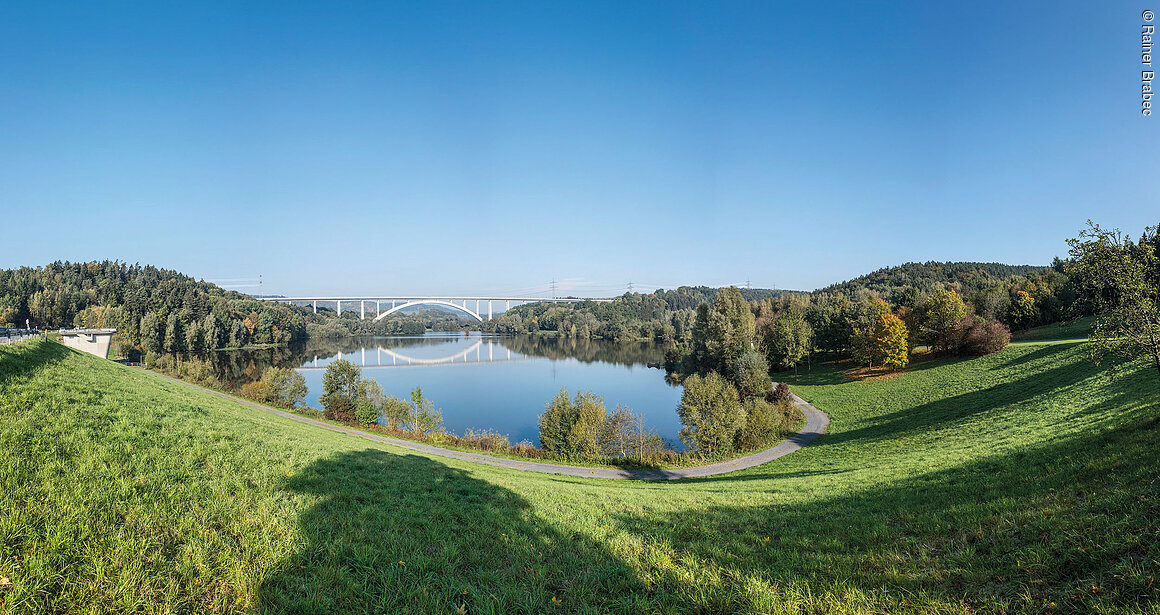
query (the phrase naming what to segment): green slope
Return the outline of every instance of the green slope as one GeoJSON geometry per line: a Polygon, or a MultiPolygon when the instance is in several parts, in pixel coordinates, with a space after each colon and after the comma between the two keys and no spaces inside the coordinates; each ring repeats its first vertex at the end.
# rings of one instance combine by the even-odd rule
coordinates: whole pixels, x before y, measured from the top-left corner
{"type": "Polygon", "coordinates": [[[1160,403],[1160,380],[1147,371],[1130,372],[1111,383],[1085,361],[1082,344],[1020,344],[987,358],[928,365],[891,379],[846,383],[837,371],[816,370],[794,389],[832,416],[831,432],[797,454],[735,475],[661,484],[589,480],[530,474],[427,457],[300,425],[137,371],[42,342],[0,349],[0,578],[0,612],[295,612],[452,613],[463,604],[470,613],[829,612],[868,613],[1067,612],[1160,613],[1160,403]]]}

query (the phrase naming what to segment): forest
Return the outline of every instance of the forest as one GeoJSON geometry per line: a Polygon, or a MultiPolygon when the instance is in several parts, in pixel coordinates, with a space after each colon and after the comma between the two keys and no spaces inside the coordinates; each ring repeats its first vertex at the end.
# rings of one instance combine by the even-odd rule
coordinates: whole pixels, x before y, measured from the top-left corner
{"type": "MultiPolygon", "coordinates": [[[[322,308],[316,313],[307,308],[262,301],[168,269],[111,261],[84,263],[57,262],[41,267],[0,270],[0,326],[69,327],[117,327],[113,350],[120,356],[133,357],[146,353],[192,352],[358,335],[415,335],[430,330],[465,330],[477,324],[436,309],[397,315],[378,321],[322,308]]],[[[771,366],[788,370],[819,352],[827,356],[852,355],[871,361],[864,339],[871,335],[879,317],[888,311],[913,331],[907,343],[932,343],[933,334],[921,331],[933,297],[952,304],[944,318],[953,318],[962,335],[973,325],[1016,331],[1091,314],[1091,307],[1078,300],[1077,286],[1068,273],[1068,262],[1056,259],[1051,267],[964,262],[909,263],[884,269],[812,292],[738,288],[739,297],[752,307],[771,366]]],[[[684,286],[650,293],[626,293],[611,302],[585,301],[573,304],[537,303],[523,304],[477,326],[485,332],[508,335],[538,333],[576,339],[662,341],[683,355],[690,352],[698,306],[712,302],[719,289],[702,286],[684,286]]]]}

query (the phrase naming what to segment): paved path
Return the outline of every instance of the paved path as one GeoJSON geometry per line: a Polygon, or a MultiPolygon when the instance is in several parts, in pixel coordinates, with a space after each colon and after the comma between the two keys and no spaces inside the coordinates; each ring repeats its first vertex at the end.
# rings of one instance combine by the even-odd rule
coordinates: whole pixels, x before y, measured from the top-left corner
{"type": "Polygon", "coordinates": [[[800,432],[768,449],[739,458],[700,466],[674,469],[648,469],[632,470],[612,468],[575,466],[501,458],[475,453],[442,448],[416,442],[369,433],[330,422],[313,419],[286,411],[280,410],[154,372],[150,372],[179,384],[204,391],[242,404],[255,409],[321,428],[419,452],[506,468],[544,473],[584,477],[643,480],[666,480],[717,475],[760,465],[789,454],[810,443],[825,431],[829,423],[829,416],[792,394],[792,400],[805,414],[806,424],[800,432]]]}

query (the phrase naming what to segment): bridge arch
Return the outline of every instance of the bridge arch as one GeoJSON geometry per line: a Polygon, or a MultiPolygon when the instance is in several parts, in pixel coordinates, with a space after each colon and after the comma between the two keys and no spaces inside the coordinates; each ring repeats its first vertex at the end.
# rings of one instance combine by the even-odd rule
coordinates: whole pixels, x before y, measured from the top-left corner
{"type": "Polygon", "coordinates": [[[417,299],[408,301],[381,313],[373,319],[377,321],[389,315],[405,308],[420,305],[438,305],[455,309],[466,313],[480,322],[484,322],[480,315],[464,306],[456,304],[450,301],[435,299],[417,299]]]}

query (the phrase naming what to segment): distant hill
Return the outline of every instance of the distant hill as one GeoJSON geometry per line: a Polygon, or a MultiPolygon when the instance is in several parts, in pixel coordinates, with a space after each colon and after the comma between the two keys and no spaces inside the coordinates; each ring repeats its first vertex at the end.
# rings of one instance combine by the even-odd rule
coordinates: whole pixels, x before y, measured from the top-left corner
{"type": "Polygon", "coordinates": [[[911,286],[921,293],[928,293],[941,287],[959,285],[962,293],[966,294],[989,287],[1014,277],[1028,277],[1050,267],[1039,265],[1011,265],[999,263],[965,262],[945,262],[929,261],[924,263],[913,262],[881,269],[850,280],[822,288],[817,292],[843,293],[851,296],[861,289],[873,291],[890,300],[896,301],[904,289],[911,286]]]}

